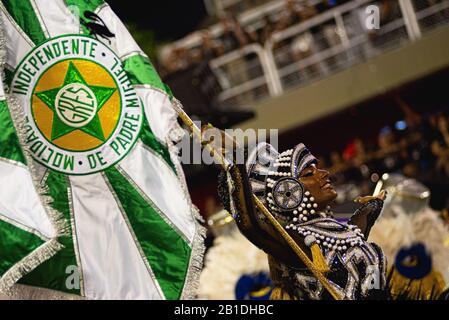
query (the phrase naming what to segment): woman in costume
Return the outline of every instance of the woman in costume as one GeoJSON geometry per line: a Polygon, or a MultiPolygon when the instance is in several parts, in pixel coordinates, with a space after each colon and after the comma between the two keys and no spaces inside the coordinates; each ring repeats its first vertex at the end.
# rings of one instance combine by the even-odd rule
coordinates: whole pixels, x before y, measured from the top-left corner
{"type": "Polygon", "coordinates": [[[246,166],[236,164],[220,175],[219,194],[226,209],[233,214],[240,231],[254,244],[268,254],[271,277],[275,286],[271,299],[331,299],[330,295],[306,267],[282,237],[255,207],[252,198],[252,194],[256,195],[297,244],[313,261],[314,266],[324,273],[340,296],[349,299],[384,298],[386,283],[386,260],[381,250],[376,244],[366,242],[370,231],[381,211],[386,192],[382,192],[376,197],[364,197],[357,200],[363,205],[356,211],[347,224],[340,223],[334,217],[328,205],[338,196],[330,181],[328,172],[317,168],[317,160],[302,143],[294,149],[279,153],[270,144],[262,143],[248,157],[246,166]]]}

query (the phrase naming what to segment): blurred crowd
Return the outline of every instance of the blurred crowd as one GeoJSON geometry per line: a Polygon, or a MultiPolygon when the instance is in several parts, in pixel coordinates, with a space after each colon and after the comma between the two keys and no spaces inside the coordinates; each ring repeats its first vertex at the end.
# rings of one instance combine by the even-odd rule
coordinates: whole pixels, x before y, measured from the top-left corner
{"type": "MultiPolygon", "coordinates": [[[[244,47],[249,44],[254,43],[265,45],[274,33],[282,31],[290,27],[301,23],[337,6],[344,4],[351,0],[327,0],[319,1],[297,0],[285,0],[285,5],[281,11],[263,16],[258,23],[248,26],[243,26],[235,16],[230,13],[225,14],[220,20],[219,24],[222,30],[219,36],[215,36],[207,29],[196,32],[200,34],[201,40],[198,46],[191,48],[180,46],[171,48],[161,56],[159,63],[162,75],[166,75],[190,68],[233,51],[244,47]]],[[[298,60],[306,57],[311,54],[312,48],[313,34],[324,34],[326,46],[331,47],[341,40],[334,25],[325,25],[315,30],[311,30],[311,34],[307,33],[297,38],[288,41],[292,48],[293,59],[298,60]]],[[[381,12],[381,23],[384,23],[396,16],[399,9],[398,1],[380,0],[378,4],[381,12]]],[[[284,46],[286,41],[275,44],[277,46],[284,46]]],[[[370,35],[375,38],[375,31],[370,35]]]]}
{"type": "MultiPolygon", "coordinates": [[[[391,47],[396,47],[409,39],[399,1],[377,0],[367,3],[376,5],[379,9],[379,23],[382,28],[374,29],[367,25],[367,14],[365,5],[343,9],[341,15],[322,16],[330,10],[339,6],[347,5],[353,0],[279,0],[279,4],[271,11],[262,6],[252,10],[250,15],[240,12],[238,16],[228,12],[222,15],[218,23],[206,29],[194,32],[181,41],[164,47],[159,54],[158,71],[166,82],[184,82],[186,86],[191,86],[200,98],[218,109],[229,110],[235,107],[239,110],[271,95],[270,82],[278,76],[283,88],[305,85],[378,55],[391,47]],[[270,73],[270,64],[264,63],[265,58],[272,59],[278,71],[278,75],[270,73]],[[260,49],[268,55],[262,55],[260,49]]],[[[431,15],[431,19],[420,20],[420,26],[424,28],[426,24],[433,25],[449,21],[449,8],[431,15]]],[[[414,0],[412,3],[419,12],[448,0],[414,0]]]]}
{"type": "MultiPolygon", "coordinates": [[[[247,25],[243,25],[234,15],[228,13],[220,17],[219,28],[211,28],[195,32],[197,46],[175,45],[169,46],[161,51],[158,67],[160,74],[166,82],[187,79],[199,95],[212,106],[229,110],[235,107],[239,109],[269,96],[268,86],[265,82],[266,72],[263,68],[261,59],[256,52],[247,46],[256,44],[263,48],[271,47],[275,64],[278,68],[293,67],[297,71],[291,71],[282,81],[285,86],[303,83],[331,74],[335,70],[343,69],[370,55],[383,44],[377,30],[366,30],[364,8],[360,7],[345,17],[345,26],[348,37],[362,36],[367,37],[369,44],[361,49],[352,49],[338,57],[331,56],[324,61],[314,61],[316,54],[343,44],[343,38],[332,15],[328,20],[316,24],[302,32],[274,42],[270,42],[274,35],[317,17],[331,9],[351,1],[352,0],[282,0],[284,6],[272,12],[267,12],[247,25]],[[212,68],[210,61],[244,48],[248,49],[212,68]],[[231,89],[230,98],[221,98],[220,94],[231,89]],[[266,46],[269,41],[272,46],[266,46]]],[[[382,25],[395,20],[400,14],[399,2],[389,0],[380,0],[375,2],[379,6],[382,25]]]]}
{"type": "Polygon", "coordinates": [[[349,1],[350,0],[337,0],[315,1],[312,5],[306,0],[285,0],[285,8],[278,14],[274,16],[269,15],[264,17],[260,24],[256,27],[243,27],[235,16],[229,13],[225,14],[220,20],[220,24],[222,31],[218,37],[214,37],[208,29],[198,31],[201,35],[201,44],[195,48],[177,47],[173,48],[170,52],[166,53],[160,64],[163,73],[168,74],[187,69],[204,61],[208,61],[243,47],[252,43],[258,43],[264,45],[273,33],[284,30],[291,26],[305,21],[331,8],[349,1]]]}
{"type": "Polygon", "coordinates": [[[431,206],[438,211],[449,207],[449,114],[445,113],[433,114],[427,117],[414,113],[408,105],[401,99],[397,98],[399,104],[404,110],[406,117],[404,121],[399,121],[393,128],[386,127],[379,132],[377,144],[373,145],[366,143],[360,139],[356,139],[347,145],[344,150],[332,152],[327,159],[322,158],[323,164],[329,167],[337,185],[341,185],[352,182],[358,184],[370,180],[375,183],[383,173],[400,173],[407,177],[416,179],[430,189],[432,195],[431,206]]]}

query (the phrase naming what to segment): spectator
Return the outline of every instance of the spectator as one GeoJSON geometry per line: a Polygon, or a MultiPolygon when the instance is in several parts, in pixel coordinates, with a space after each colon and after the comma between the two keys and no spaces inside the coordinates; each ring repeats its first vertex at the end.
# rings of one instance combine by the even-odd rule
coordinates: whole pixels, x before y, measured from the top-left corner
{"type": "Polygon", "coordinates": [[[443,143],[444,143],[446,147],[449,147],[449,136],[448,123],[446,118],[443,114],[438,117],[437,124],[439,132],[440,132],[443,139],[443,143]]]}
{"type": "Polygon", "coordinates": [[[259,37],[258,38],[261,45],[265,45],[267,41],[271,38],[271,36],[276,30],[276,24],[271,20],[273,19],[269,16],[265,16],[263,19],[264,23],[263,22],[263,27],[259,33],[259,37]]]}
{"type": "Polygon", "coordinates": [[[224,54],[225,50],[223,44],[215,39],[213,39],[209,31],[206,30],[202,32],[201,36],[201,40],[202,44],[201,43],[202,53],[202,59],[208,62],[211,60],[216,58],[224,54]]]}
{"type": "Polygon", "coordinates": [[[306,20],[318,14],[314,7],[307,4],[300,5],[297,1],[293,0],[286,0],[286,10],[284,15],[280,19],[278,23],[277,30],[283,30],[293,25],[297,24],[306,20]]]}
{"type": "MultiPolygon", "coordinates": [[[[237,49],[240,49],[253,42],[255,42],[254,34],[247,32],[235,18],[228,14],[221,21],[224,32],[221,40],[225,53],[228,53],[237,49]]],[[[250,79],[250,75],[248,69],[248,59],[251,60],[252,56],[248,56],[233,60],[226,65],[227,73],[231,87],[235,87],[247,83],[250,79]]],[[[252,101],[253,95],[251,91],[246,90],[243,93],[236,96],[236,105],[243,106],[252,101]]]]}
{"type": "Polygon", "coordinates": [[[431,147],[432,152],[436,158],[435,168],[438,175],[442,175],[447,177],[448,179],[449,177],[449,148],[446,147],[442,145],[439,141],[436,140],[432,142],[431,147]]]}
{"type": "MultiPolygon", "coordinates": [[[[285,0],[285,10],[278,21],[274,21],[270,16],[263,17],[263,27],[256,29],[245,28],[229,13],[224,15],[221,19],[220,23],[223,29],[223,34],[217,39],[213,39],[207,30],[201,37],[201,47],[192,48],[188,49],[184,48],[177,48],[173,49],[170,58],[164,58],[162,65],[164,74],[168,74],[189,68],[192,64],[196,64],[200,63],[202,59],[211,59],[244,47],[249,44],[258,42],[264,45],[274,32],[284,30],[291,26],[302,22],[332,7],[340,4],[346,2],[346,0],[328,0],[318,5],[319,11],[315,5],[309,5],[307,1],[289,0],[285,0]]],[[[314,41],[314,34],[309,32],[285,43],[277,43],[277,46],[284,46],[288,47],[288,55],[283,55],[289,58],[288,64],[292,61],[297,61],[307,58],[313,53],[314,41]]],[[[234,71],[229,80],[232,82],[232,86],[240,84],[247,78],[242,70],[244,64],[237,65],[237,61],[235,66],[239,71],[234,71]]],[[[246,1],[240,1],[247,3],[252,6],[266,2],[268,0],[250,0],[246,1]]],[[[307,68],[306,73],[317,73],[317,66],[311,66],[307,68]]],[[[245,60],[251,60],[253,57],[246,57],[245,60]]],[[[335,33],[335,28],[331,28],[333,33],[335,33]]]]}
{"type": "Polygon", "coordinates": [[[245,46],[254,40],[249,33],[245,31],[239,22],[231,15],[227,14],[221,19],[221,23],[223,30],[223,34],[221,38],[222,43],[224,48],[224,53],[227,53],[243,47],[245,46]]]}
{"type": "Polygon", "coordinates": [[[401,10],[399,5],[399,1],[381,0],[378,5],[380,9],[380,24],[381,28],[379,30],[373,29],[374,30],[369,30],[368,34],[371,41],[374,46],[380,48],[384,46],[388,42],[386,41],[387,35],[384,33],[382,33],[382,27],[384,27],[388,24],[401,17],[401,10]]]}
{"type": "MultiPolygon", "coordinates": [[[[290,53],[290,57],[284,54],[284,59],[289,59],[281,62],[281,64],[289,64],[289,60],[300,63],[299,64],[300,69],[296,76],[298,76],[302,81],[318,73],[318,71],[315,66],[307,66],[306,68],[302,67],[301,61],[311,56],[315,50],[314,49],[314,38],[311,31],[308,31],[290,41],[286,41],[279,43],[278,47],[285,47],[290,53]]],[[[304,4],[300,6],[295,0],[286,0],[286,12],[279,21],[276,27],[276,31],[284,30],[292,26],[300,23],[318,14],[314,7],[304,4]]],[[[282,55],[278,56],[282,58],[282,55]]]]}
{"type": "Polygon", "coordinates": [[[378,139],[378,149],[371,153],[361,140],[356,139],[346,146],[343,155],[343,160],[338,151],[333,151],[330,156],[331,164],[330,170],[337,185],[352,183],[363,187],[367,176],[365,173],[377,173],[402,172],[405,176],[416,179],[428,187],[431,192],[430,206],[437,211],[449,207],[449,145],[447,144],[449,136],[448,120],[445,115],[433,115],[427,120],[415,112],[401,99],[397,98],[408,122],[412,126],[405,130],[401,131],[401,135],[398,140],[392,129],[387,127],[381,130],[378,139]],[[424,127],[426,131],[418,134],[424,127]],[[434,137],[433,141],[428,139],[427,137],[434,137]]]}
{"type": "Polygon", "coordinates": [[[166,68],[169,73],[173,73],[187,68],[188,66],[188,51],[186,48],[182,47],[177,47],[172,50],[172,51],[169,56],[166,63],[166,68]]]}

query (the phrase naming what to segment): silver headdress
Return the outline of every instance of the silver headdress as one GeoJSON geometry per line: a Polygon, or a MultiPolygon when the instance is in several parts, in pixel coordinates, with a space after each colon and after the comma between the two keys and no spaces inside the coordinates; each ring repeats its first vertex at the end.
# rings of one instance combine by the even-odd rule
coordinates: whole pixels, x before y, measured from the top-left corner
{"type": "Polygon", "coordinates": [[[303,170],[312,164],[317,163],[316,159],[304,145],[300,144],[294,148],[280,153],[271,145],[266,143],[261,143],[252,151],[247,161],[247,170],[252,191],[270,210],[275,216],[286,222],[292,219],[294,220],[307,221],[307,215],[314,214],[317,206],[313,199],[298,178],[303,170]]]}

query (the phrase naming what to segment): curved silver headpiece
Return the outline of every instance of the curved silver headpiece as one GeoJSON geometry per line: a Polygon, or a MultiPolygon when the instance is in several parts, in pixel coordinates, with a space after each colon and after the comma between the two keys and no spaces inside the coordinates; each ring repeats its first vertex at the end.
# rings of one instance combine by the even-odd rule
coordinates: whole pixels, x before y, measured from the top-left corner
{"type": "Polygon", "coordinates": [[[260,143],[250,154],[248,158],[246,167],[252,191],[261,201],[273,211],[282,212],[287,213],[296,209],[301,205],[305,191],[303,186],[297,179],[302,171],[309,166],[318,161],[303,144],[299,144],[295,148],[280,153],[271,145],[267,143],[260,143]]]}
{"type": "Polygon", "coordinates": [[[261,143],[250,153],[246,163],[246,167],[252,192],[262,201],[262,203],[266,204],[266,187],[267,179],[272,171],[275,170],[274,164],[275,164],[279,156],[278,151],[271,145],[267,143],[261,143]]]}

